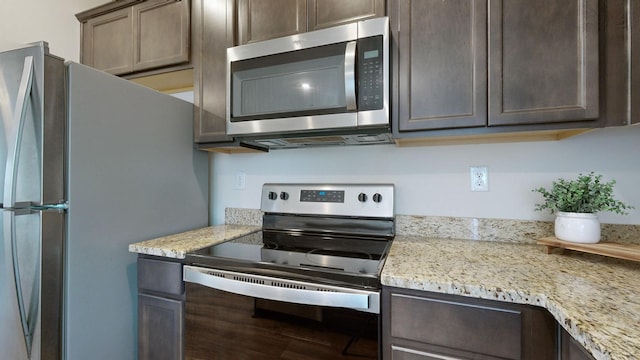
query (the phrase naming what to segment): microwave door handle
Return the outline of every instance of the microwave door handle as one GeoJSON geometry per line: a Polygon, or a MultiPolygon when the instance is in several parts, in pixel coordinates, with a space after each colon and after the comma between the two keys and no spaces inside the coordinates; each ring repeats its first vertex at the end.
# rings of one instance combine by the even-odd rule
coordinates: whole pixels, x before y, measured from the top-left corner
{"type": "Polygon", "coordinates": [[[34,73],[33,64],[34,61],[33,56],[29,56],[24,59],[24,64],[13,116],[13,123],[15,127],[8,140],[8,148],[9,152],[7,158],[6,166],[3,203],[5,208],[12,208],[16,207],[16,190],[18,163],[20,156],[20,150],[27,109],[27,100],[31,93],[34,73]]]}
{"type": "Polygon", "coordinates": [[[355,72],[356,50],[356,41],[351,41],[346,44],[344,64],[345,95],[346,101],[346,111],[352,111],[357,109],[356,99],[355,72]]]}

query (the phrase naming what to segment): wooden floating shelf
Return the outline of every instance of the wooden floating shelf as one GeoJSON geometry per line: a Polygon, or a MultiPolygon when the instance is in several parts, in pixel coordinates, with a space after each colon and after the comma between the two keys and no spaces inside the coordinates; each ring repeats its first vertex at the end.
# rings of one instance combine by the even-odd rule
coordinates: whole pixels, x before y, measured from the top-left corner
{"type": "Polygon", "coordinates": [[[627,244],[605,241],[593,244],[579,243],[569,242],[560,240],[555,237],[546,237],[538,240],[537,244],[546,246],[546,251],[548,255],[556,248],[573,250],[616,258],[634,261],[640,261],[640,244],[627,244]]]}

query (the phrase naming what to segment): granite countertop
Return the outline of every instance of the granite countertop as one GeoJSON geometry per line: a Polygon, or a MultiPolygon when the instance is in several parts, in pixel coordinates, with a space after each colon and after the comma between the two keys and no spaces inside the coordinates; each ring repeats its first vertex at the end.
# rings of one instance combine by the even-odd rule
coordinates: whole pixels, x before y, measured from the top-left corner
{"type": "Polygon", "coordinates": [[[542,246],[537,245],[465,240],[458,240],[409,236],[396,236],[383,270],[381,280],[384,285],[532,305],[545,307],[567,331],[597,359],[640,359],[640,263],[568,251],[562,255],[545,253],[542,246]]]}
{"type": "Polygon", "coordinates": [[[136,243],[129,245],[129,251],[142,254],[159,256],[171,258],[184,259],[187,252],[199,249],[219,243],[254,232],[258,231],[262,228],[258,226],[240,225],[218,225],[189,231],[136,243]]]}

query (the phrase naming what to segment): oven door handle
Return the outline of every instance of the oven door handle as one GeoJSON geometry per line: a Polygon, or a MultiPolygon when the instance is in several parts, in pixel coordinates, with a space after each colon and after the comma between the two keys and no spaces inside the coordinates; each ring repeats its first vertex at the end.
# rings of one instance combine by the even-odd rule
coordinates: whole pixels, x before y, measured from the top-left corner
{"type": "Polygon", "coordinates": [[[340,307],[375,313],[379,313],[379,293],[370,291],[345,289],[296,281],[279,279],[256,275],[231,272],[197,267],[185,265],[183,271],[183,281],[199,284],[207,287],[240,295],[265,299],[302,304],[333,307],[340,307]],[[306,285],[316,288],[323,288],[323,290],[307,290],[302,287],[306,285]],[[281,285],[273,285],[272,282],[281,285]]]}

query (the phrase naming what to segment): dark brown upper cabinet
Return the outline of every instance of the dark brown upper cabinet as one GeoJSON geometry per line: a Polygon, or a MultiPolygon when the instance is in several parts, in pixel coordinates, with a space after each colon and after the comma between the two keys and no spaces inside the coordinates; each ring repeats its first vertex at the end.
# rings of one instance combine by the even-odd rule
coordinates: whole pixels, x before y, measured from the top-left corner
{"type": "Polygon", "coordinates": [[[226,135],[226,49],[235,45],[233,24],[234,0],[193,0],[192,19],[194,25],[192,39],[193,44],[194,84],[194,143],[228,143],[233,142],[233,138],[226,135]]]}
{"type": "Polygon", "coordinates": [[[330,27],[354,22],[377,17],[385,16],[386,12],[385,5],[385,0],[351,0],[347,1],[341,0],[307,0],[308,18],[308,31],[330,27]]]}
{"type": "Polygon", "coordinates": [[[82,63],[112,74],[121,74],[128,73],[133,71],[133,38],[132,34],[133,24],[133,15],[130,8],[125,8],[96,17],[89,19],[82,24],[82,42],[80,58],[82,63]]]}
{"type": "Polygon", "coordinates": [[[237,14],[238,44],[245,44],[334,26],[385,15],[385,0],[379,0],[280,0],[276,1],[270,0],[238,0],[237,14]]]}
{"type": "Polygon", "coordinates": [[[277,1],[267,0],[238,0],[237,20],[238,32],[238,44],[245,44],[305,32],[307,28],[306,4],[306,0],[281,0],[277,1]]]}
{"type": "Polygon", "coordinates": [[[81,63],[117,75],[122,75],[181,64],[189,63],[190,57],[190,0],[155,0],[141,1],[125,0],[106,4],[76,15],[82,24],[81,47],[81,63]],[[121,5],[116,10],[110,11],[115,5],[121,5]]]}
{"type": "Polygon", "coordinates": [[[529,1],[525,0],[490,0],[489,25],[489,125],[505,125],[530,124],[595,119],[599,117],[598,52],[598,0],[574,0],[568,1],[546,0],[529,1]]]}
{"type": "Polygon", "coordinates": [[[630,116],[631,114],[630,122],[631,124],[640,123],[640,3],[634,0],[630,0],[629,7],[631,22],[631,70],[630,103],[631,107],[630,116]]]}
{"type": "Polygon", "coordinates": [[[392,50],[394,69],[394,135],[400,138],[407,136],[420,136],[431,130],[445,130],[452,135],[463,135],[522,130],[592,127],[599,116],[599,73],[598,22],[599,4],[597,0],[544,1],[510,0],[443,1],[437,0],[398,0],[390,2],[389,10],[393,37],[392,50]]]}
{"type": "Polygon", "coordinates": [[[397,41],[392,43],[393,63],[397,65],[393,74],[398,84],[397,91],[394,97],[395,110],[399,119],[398,127],[400,131],[408,131],[460,127],[486,126],[487,120],[487,34],[486,30],[487,18],[487,0],[466,1],[415,0],[413,1],[394,1],[395,7],[392,11],[391,25],[394,36],[397,41]]]}
{"type": "Polygon", "coordinates": [[[190,27],[190,9],[188,0],[163,0],[159,1],[148,1],[133,7],[134,25],[134,50],[133,67],[136,71],[182,63],[189,61],[190,27]]]}

